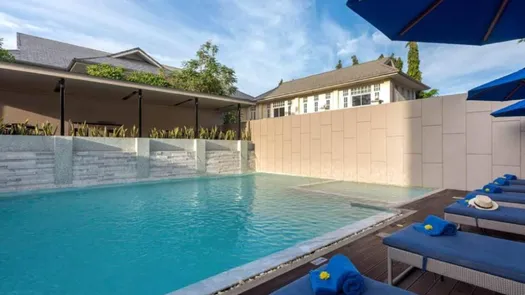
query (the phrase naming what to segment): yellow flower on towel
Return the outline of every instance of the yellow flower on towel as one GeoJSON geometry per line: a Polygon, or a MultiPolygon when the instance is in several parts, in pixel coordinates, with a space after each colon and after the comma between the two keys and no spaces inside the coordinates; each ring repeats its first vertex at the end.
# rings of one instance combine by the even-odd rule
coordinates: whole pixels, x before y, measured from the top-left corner
{"type": "Polygon", "coordinates": [[[490,189],[488,188],[485,189],[486,192],[490,192],[490,189]]]}
{"type": "Polygon", "coordinates": [[[323,280],[328,280],[330,278],[330,274],[328,272],[324,271],[322,271],[319,276],[320,279],[323,280]]]}
{"type": "Polygon", "coordinates": [[[425,230],[432,230],[433,228],[433,226],[429,224],[428,224],[424,226],[425,230]]]}

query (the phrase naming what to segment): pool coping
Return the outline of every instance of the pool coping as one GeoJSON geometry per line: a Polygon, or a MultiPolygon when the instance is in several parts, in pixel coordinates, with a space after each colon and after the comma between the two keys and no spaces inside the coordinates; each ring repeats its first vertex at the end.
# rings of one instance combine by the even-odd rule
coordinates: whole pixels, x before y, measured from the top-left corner
{"type": "MultiPolygon", "coordinates": [[[[377,230],[379,226],[389,224],[401,216],[406,216],[407,210],[392,209],[395,212],[382,212],[320,236],[300,243],[288,248],[240,266],[228,270],[166,294],[171,295],[190,295],[215,294],[233,291],[234,295],[236,287],[241,286],[251,279],[251,282],[262,274],[275,270],[279,270],[285,264],[298,259],[302,259],[308,255],[315,254],[321,250],[337,243],[339,245],[341,241],[366,233],[368,234],[371,230],[377,230]]],[[[312,256],[307,258],[312,259],[317,258],[312,256]]]]}

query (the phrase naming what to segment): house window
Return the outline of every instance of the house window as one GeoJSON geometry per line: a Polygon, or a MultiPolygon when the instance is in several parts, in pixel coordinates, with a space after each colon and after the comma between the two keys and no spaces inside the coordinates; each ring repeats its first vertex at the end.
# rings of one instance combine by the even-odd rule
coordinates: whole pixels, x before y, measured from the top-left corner
{"type": "Polygon", "coordinates": [[[330,104],[331,97],[331,93],[327,93],[325,96],[325,108],[326,110],[330,110],[331,105],[330,104]]]}
{"type": "Polygon", "coordinates": [[[364,86],[353,88],[351,89],[352,101],[352,106],[370,105],[371,101],[371,88],[368,84],[368,86],[364,86]]]}
{"type": "Polygon", "coordinates": [[[314,112],[318,112],[319,102],[319,100],[318,95],[315,95],[314,98],[314,112]]]}
{"type": "Polygon", "coordinates": [[[279,101],[281,102],[277,102],[273,103],[273,117],[280,117],[285,116],[285,102],[283,101],[279,101]]]}
{"type": "Polygon", "coordinates": [[[347,108],[348,106],[348,90],[343,90],[343,104],[344,108],[347,108]]]}
{"type": "Polygon", "coordinates": [[[308,104],[308,100],[307,98],[303,98],[303,113],[306,114],[307,112],[308,104]]]}
{"type": "Polygon", "coordinates": [[[375,84],[374,86],[374,90],[375,92],[379,92],[380,90],[380,84],[375,84]]]}
{"type": "Polygon", "coordinates": [[[267,113],[267,117],[266,115],[267,118],[271,118],[271,105],[269,104],[267,104],[267,111],[266,109],[267,113]]]}
{"type": "Polygon", "coordinates": [[[292,103],[292,101],[290,100],[288,101],[287,102],[287,115],[291,115],[292,103]]]}
{"type": "Polygon", "coordinates": [[[255,106],[251,106],[250,109],[250,120],[255,120],[256,118],[256,108],[255,106]]]}
{"type": "Polygon", "coordinates": [[[380,93],[379,92],[375,92],[374,96],[375,100],[375,101],[379,101],[380,95],[380,93]]]}

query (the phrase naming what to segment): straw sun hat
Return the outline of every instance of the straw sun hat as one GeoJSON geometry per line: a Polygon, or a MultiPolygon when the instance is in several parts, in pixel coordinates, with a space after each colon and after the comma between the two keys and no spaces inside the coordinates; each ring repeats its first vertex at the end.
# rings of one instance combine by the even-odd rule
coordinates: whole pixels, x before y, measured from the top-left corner
{"type": "Polygon", "coordinates": [[[475,195],[477,196],[469,200],[468,204],[470,205],[468,206],[475,207],[476,209],[485,210],[496,210],[500,206],[489,197],[484,195],[475,195]]]}

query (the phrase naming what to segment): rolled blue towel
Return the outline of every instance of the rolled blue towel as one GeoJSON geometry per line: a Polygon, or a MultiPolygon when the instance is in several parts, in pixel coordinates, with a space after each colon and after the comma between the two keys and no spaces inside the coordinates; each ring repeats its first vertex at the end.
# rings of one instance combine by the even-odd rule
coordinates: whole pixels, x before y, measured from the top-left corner
{"type": "Polygon", "coordinates": [[[501,188],[498,185],[490,183],[486,185],[481,189],[485,192],[492,193],[501,193],[503,192],[501,188]]]}
{"type": "Polygon", "coordinates": [[[501,186],[507,186],[509,185],[509,181],[505,178],[501,177],[497,178],[492,182],[495,184],[501,186]]]}
{"type": "Polygon", "coordinates": [[[443,235],[448,236],[452,236],[456,234],[457,230],[456,224],[445,220],[433,215],[429,215],[424,221],[423,223],[418,223],[413,226],[416,231],[423,233],[430,236],[439,236],[443,235]]]}
{"type": "Polygon", "coordinates": [[[326,269],[330,274],[331,278],[333,278],[336,282],[338,292],[342,293],[346,295],[361,295],[366,291],[366,287],[364,283],[364,279],[357,269],[349,259],[345,256],[341,254],[337,254],[331,258],[328,264],[326,269]]]}
{"type": "Polygon", "coordinates": [[[333,280],[332,273],[328,279],[321,279],[321,272],[329,272],[326,270],[323,271],[319,270],[314,270],[310,272],[310,282],[312,290],[315,295],[338,295],[337,282],[334,278],[333,280]]]}
{"type": "Polygon", "coordinates": [[[504,174],[504,178],[508,180],[517,180],[517,176],[512,174],[504,174]]]}

